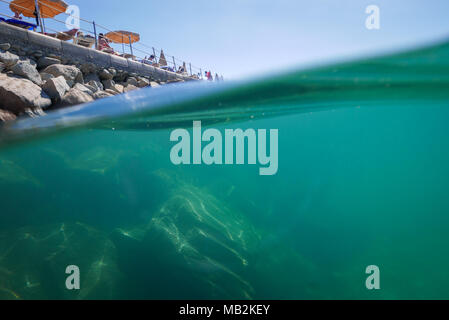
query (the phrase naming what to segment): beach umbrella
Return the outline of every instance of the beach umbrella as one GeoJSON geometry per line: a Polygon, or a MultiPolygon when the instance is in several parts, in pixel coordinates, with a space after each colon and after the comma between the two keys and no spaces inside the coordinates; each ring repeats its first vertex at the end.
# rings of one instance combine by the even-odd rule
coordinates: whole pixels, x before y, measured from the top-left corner
{"type": "Polygon", "coordinates": [[[10,4],[10,9],[16,13],[21,14],[26,17],[35,17],[36,7],[40,8],[38,12],[42,18],[52,18],[66,11],[68,4],[61,0],[13,0],[10,4]]]}
{"type": "Polygon", "coordinates": [[[117,31],[112,31],[106,34],[105,35],[106,38],[114,43],[129,44],[130,46],[132,56],[133,54],[132,43],[134,43],[140,41],[140,35],[136,33],[131,32],[129,31],[119,30],[117,31]]]}
{"type": "Polygon", "coordinates": [[[167,62],[165,56],[163,52],[163,50],[161,50],[161,52],[159,60],[159,65],[162,66],[167,66],[167,62]]]}
{"type": "Polygon", "coordinates": [[[21,14],[26,17],[35,17],[38,25],[41,25],[41,29],[44,31],[41,23],[39,23],[40,18],[52,18],[66,11],[68,4],[61,0],[13,0],[10,4],[10,8],[14,13],[21,14]]]}

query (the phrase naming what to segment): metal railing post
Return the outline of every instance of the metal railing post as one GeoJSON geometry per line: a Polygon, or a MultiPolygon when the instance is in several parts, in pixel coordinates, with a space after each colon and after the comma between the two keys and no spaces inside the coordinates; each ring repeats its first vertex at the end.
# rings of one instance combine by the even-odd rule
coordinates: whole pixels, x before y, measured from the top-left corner
{"type": "Polygon", "coordinates": [[[174,72],[176,72],[176,65],[174,56],[171,58],[173,58],[174,72]]]}
{"type": "Polygon", "coordinates": [[[190,62],[189,64],[190,72],[190,76],[192,76],[192,67],[190,62]]]}
{"type": "Polygon", "coordinates": [[[43,27],[42,19],[40,14],[40,10],[38,0],[35,0],[35,10],[37,21],[39,22],[41,29],[41,33],[44,34],[45,32],[44,25],[43,27]]]}
{"type": "Polygon", "coordinates": [[[98,43],[97,34],[95,21],[91,22],[93,23],[94,34],[95,38],[95,47],[98,51],[98,43]]]}
{"type": "Polygon", "coordinates": [[[203,75],[201,67],[200,70],[200,78],[203,79],[203,75]]]}
{"type": "Polygon", "coordinates": [[[128,37],[129,37],[129,41],[130,49],[132,57],[130,58],[133,58],[134,57],[132,45],[131,38],[130,34],[128,37]]]}
{"type": "Polygon", "coordinates": [[[156,54],[154,47],[152,47],[153,53],[155,60],[156,63],[158,63],[157,57],[156,54]]]}

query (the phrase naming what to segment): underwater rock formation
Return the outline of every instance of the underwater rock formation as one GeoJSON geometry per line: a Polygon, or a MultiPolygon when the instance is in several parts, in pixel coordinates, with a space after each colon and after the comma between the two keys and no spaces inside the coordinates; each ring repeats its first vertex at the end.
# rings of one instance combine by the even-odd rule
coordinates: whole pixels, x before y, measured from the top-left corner
{"type": "Polygon", "coordinates": [[[116,264],[116,250],[114,244],[102,233],[86,225],[79,223],[64,224],[21,228],[17,230],[0,233],[0,299],[105,299],[117,297],[116,286],[121,277],[116,264]],[[81,285],[80,290],[68,290],[65,286],[66,277],[65,270],[68,265],[75,265],[79,267],[81,276],[81,285]]]}

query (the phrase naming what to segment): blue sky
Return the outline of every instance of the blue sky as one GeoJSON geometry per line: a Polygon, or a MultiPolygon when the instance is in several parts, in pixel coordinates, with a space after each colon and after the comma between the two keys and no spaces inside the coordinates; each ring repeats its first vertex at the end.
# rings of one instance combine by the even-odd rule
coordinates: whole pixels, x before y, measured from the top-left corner
{"type": "MultiPolygon", "coordinates": [[[[410,47],[449,36],[449,0],[443,0],[276,0],[191,0],[187,1],[173,0],[154,1],[150,0],[66,0],[70,4],[76,4],[81,8],[81,18],[94,21],[112,29],[124,29],[140,33],[143,44],[162,48],[167,53],[198,66],[223,74],[225,78],[237,78],[298,67],[306,65],[351,58],[366,54],[370,55],[399,48],[410,47]],[[380,6],[381,30],[369,30],[365,29],[366,7],[372,4],[380,6]]],[[[0,7],[4,11],[4,5],[0,7]]]]}

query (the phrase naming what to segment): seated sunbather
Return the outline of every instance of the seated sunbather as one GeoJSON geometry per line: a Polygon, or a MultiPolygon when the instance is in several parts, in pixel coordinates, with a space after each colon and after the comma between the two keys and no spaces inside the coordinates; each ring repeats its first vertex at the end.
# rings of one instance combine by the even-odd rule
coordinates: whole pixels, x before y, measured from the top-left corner
{"type": "Polygon", "coordinates": [[[113,54],[115,53],[113,48],[109,45],[109,42],[107,38],[101,33],[99,34],[98,45],[98,50],[104,52],[113,54]]]}
{"type": "Polygon", "coordinates": [[[45,35],[56,38],[60,40],[67,41],[73,39],[78,32],[78,29],[70,29],[72,30],[62,32],[54,33],[45,33],[45,35]]]}

